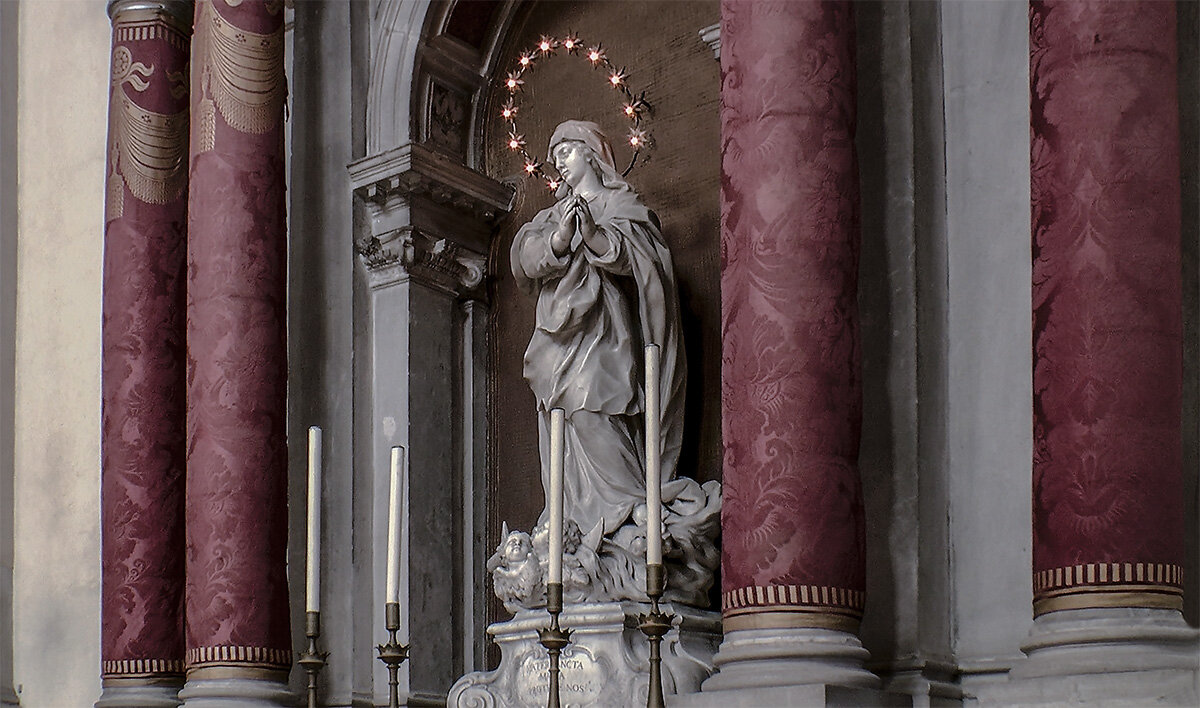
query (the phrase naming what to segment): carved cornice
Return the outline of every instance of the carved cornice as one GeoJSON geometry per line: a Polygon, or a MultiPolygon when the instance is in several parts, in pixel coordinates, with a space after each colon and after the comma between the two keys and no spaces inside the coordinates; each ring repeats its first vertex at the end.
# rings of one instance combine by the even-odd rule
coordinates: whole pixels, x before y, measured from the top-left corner
{"type": "Polygon", "coordinates": [[[384,208],[397,197],[406,199],[416,195],[428,195],[434,202],[452,207],[486,224],[492,223],[498,215],[509,210],[514,195],[510,188],[419,144],[410,143],[389,151],[353,162],[348,166],[353,192],[368,203],[384,208]]]}
{"type": "Polygon", "coordinates": [[[399,281],[406,275],[432,287],[462,296],[479,297],[485,271],[487,240],[496,217],[509,210],[514,195],[511,188],[418,144],[411,144],[349,164],[352,192],[363,202],[371,216],[370,233],[361,236],[355,246],[368,273],[371,288],[382,287],[399,281]]]}
{"type": "Polygon", "coordinates": [[[409,225],[379,237],[373,234],[356,243],[356,250],[368,272],[368,283],[372,290],[401,282],[406,275],[425,285],[458,296],[480,296],[486,265],[486,256],[449,240],[431,236],[409,225]]]}

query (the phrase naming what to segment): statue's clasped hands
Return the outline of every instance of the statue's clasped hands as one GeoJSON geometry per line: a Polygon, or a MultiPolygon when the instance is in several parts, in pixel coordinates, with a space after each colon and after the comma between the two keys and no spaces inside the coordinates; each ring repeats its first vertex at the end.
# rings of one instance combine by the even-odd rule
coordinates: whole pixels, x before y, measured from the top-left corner
{"type": "Polygon", "coordinates": [[[551,246],[556,256],[560,257],[569,251],[576,249],[581,242],[587,244],[594,252],[601,252],[606,246],[602,243],[594,243],[598,228],[590,211],[588,201],[581,194],[575,194],[568,198],[563,208],[559,226],[551,236],[551,246]],[[573,238],[577,233],[580,237],[579,242],[573,238]]]}

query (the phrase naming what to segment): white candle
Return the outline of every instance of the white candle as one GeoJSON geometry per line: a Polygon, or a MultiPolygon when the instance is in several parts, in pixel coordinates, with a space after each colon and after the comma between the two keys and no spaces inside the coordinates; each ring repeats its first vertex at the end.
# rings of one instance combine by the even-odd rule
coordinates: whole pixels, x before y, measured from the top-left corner
{"type": "Polygon", "coordinates": [[[645,410],[647,539],[646,556],[648,565],[662,564],[661,509],[661,480],[660,457],[661,451],[659,389],[659,347],[653,343],[645,347],[645,410]]]}
{"type": "Polygon", "coordinates": [[[565,414],[562,408],[553,408],[550,413],[550,486],[549,501],[550,507],[549,550],[549,583],[562,583],[563,533],[563,489],[565,414]]]}
{"type": "Polygon", "coordinates": [[[306,560],[306,612],[318,612],[320,603],[320,578],[321,504],[322,452],[322,430],[318,427],[313,426],[309,428],[308,443],[307,531],[306,560]]]}
{"type": "Polygon", "coordinates": [[[391,465],[387,546],[386,603],[399,603],[400,536],[400,515],[402,500],[402,473],[404,466],[405,449],[400,446],[391,447],[391,465]]]}

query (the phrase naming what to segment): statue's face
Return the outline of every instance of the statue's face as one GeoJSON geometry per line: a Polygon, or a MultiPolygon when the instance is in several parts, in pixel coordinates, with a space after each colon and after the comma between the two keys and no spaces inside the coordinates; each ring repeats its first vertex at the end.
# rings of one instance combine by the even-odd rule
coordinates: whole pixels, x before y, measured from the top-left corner
{"type": "Polygon", "coordinates": [[[523,533],[512,533],[508,538],[505,545],[504,554],[506,559],[512,561],[518,561],[528,556],[531,549],[530,541],[528,535],[523,533]]]}
{"type": "Polygon", "coordinates": [[[575,189],[587,174],[591,173],[594,169],[590,163],[589,158],[591,151],[584,143],[574,140],[564,140],[554,147],[552,155],[555,167],[566,183],[575,189]]]}

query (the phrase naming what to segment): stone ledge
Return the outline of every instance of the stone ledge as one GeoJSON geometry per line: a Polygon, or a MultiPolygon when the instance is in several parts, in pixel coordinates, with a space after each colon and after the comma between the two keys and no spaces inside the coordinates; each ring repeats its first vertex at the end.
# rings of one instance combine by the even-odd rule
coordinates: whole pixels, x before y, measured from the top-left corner
{"type": "Polygon", "coordinates": [[[911,708],[913,702],[910,696],[867,688],[837,686],[822,684],[725,690],[666,697],[666,704],[672,708],[786,708],[808,706],[823,706],[845,708],[911,708]]]}

